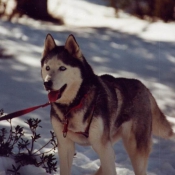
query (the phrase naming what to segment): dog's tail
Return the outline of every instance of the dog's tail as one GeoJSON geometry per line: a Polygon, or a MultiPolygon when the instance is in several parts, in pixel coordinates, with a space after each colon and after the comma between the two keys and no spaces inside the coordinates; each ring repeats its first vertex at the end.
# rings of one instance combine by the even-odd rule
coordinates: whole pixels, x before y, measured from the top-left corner
{"type": "Polygon", "coordinates": [[[166,117],[159,108],[154,98],[150,92],[150,98],[152,114],[152,131],[155,136],[158,136],[164,138],[169,138],[173,136],[174,134],[170,123],[169,122],[166,118],[166,117]]]}

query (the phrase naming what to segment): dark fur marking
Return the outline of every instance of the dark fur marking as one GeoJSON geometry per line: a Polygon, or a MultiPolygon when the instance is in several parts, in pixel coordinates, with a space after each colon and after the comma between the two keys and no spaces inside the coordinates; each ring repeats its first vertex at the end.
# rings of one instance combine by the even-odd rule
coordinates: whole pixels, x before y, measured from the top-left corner
{"type": "Polygon", "coordinates": [[[46,62],[51,59],[53,59],[51,58],[57,54],[61,53],[63,51],[64,47],[65,46],[57,46],[49,52],[46,56],[41,59],[41,65],[43,68],[44,62],[46,62]]]}

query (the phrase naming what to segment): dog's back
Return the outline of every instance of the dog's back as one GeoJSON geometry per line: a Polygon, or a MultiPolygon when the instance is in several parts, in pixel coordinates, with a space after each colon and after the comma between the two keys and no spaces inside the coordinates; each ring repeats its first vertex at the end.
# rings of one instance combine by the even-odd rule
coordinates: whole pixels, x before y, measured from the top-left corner
{"type": "Polygon", "coordinates": [[[122,104],[120,114],[117,118],[116,123],[117,127],[121,126],[121,124],[132,119],[137,123],[136,129],[137,127],[138,131],[135,132],[140,134],[140,137],[142,137],[142,133],[141,132],[143,128],[144,135],[147,130],[149,135],[151,131],[154,135],[164,138],[168,138],[172,136],[173,132],[170,124],[167,120],[165,116],[159,108],[154,98],[151,93],[140,81],[135,79],[119,78],[114,78],[113,76],[109,75],[102,75],[101,78],[107,84],[120,91],[122,98],[122,104]],[[153,126],[150,129],[149,126],[153,126]]]}

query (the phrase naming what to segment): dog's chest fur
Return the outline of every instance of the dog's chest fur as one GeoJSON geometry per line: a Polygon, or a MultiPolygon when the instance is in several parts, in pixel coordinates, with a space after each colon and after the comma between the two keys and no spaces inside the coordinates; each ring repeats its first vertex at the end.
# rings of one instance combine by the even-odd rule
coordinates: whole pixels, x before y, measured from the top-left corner
{"type": "MultiPolygon", "coordinates": [[[[86,109],[86,107],[84,108],[70,112],[69,117],[71,118],[68,118],[69,123],[67,128],[68,130],[67,134],[66,138],[67,137],[76,143],[80,144],[81,145],[90,145],[88,138],[81,134],[76,133],[79,132],[84,132],[87,127],[88,123],[88,119],[87,121],[83,121],[86,109]]],[[[58,138],[60,137],[63,138],[63,132],[65,116],[62,112],[57,106],[53,104],[52,106],[51,113],[51,117],[52,125],[54,130],[57,135],[57,139],[58,138]]]]}

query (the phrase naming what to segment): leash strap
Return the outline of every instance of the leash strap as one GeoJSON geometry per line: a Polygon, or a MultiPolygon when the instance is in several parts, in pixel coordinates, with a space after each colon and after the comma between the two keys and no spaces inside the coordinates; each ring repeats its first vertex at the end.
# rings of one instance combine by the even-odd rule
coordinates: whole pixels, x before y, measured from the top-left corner
{"type": "Polygon", "coordinates": [[[4,120],[8,120],[13,118],[18,117],[31,112],[37,109],[42,107],[42,108],[47,106],[50,105],[50,102],[48,102],[45,104],[36,106],[25,109],[11,113],[4,116],[0,117],[0,121],[4,120]]]}

